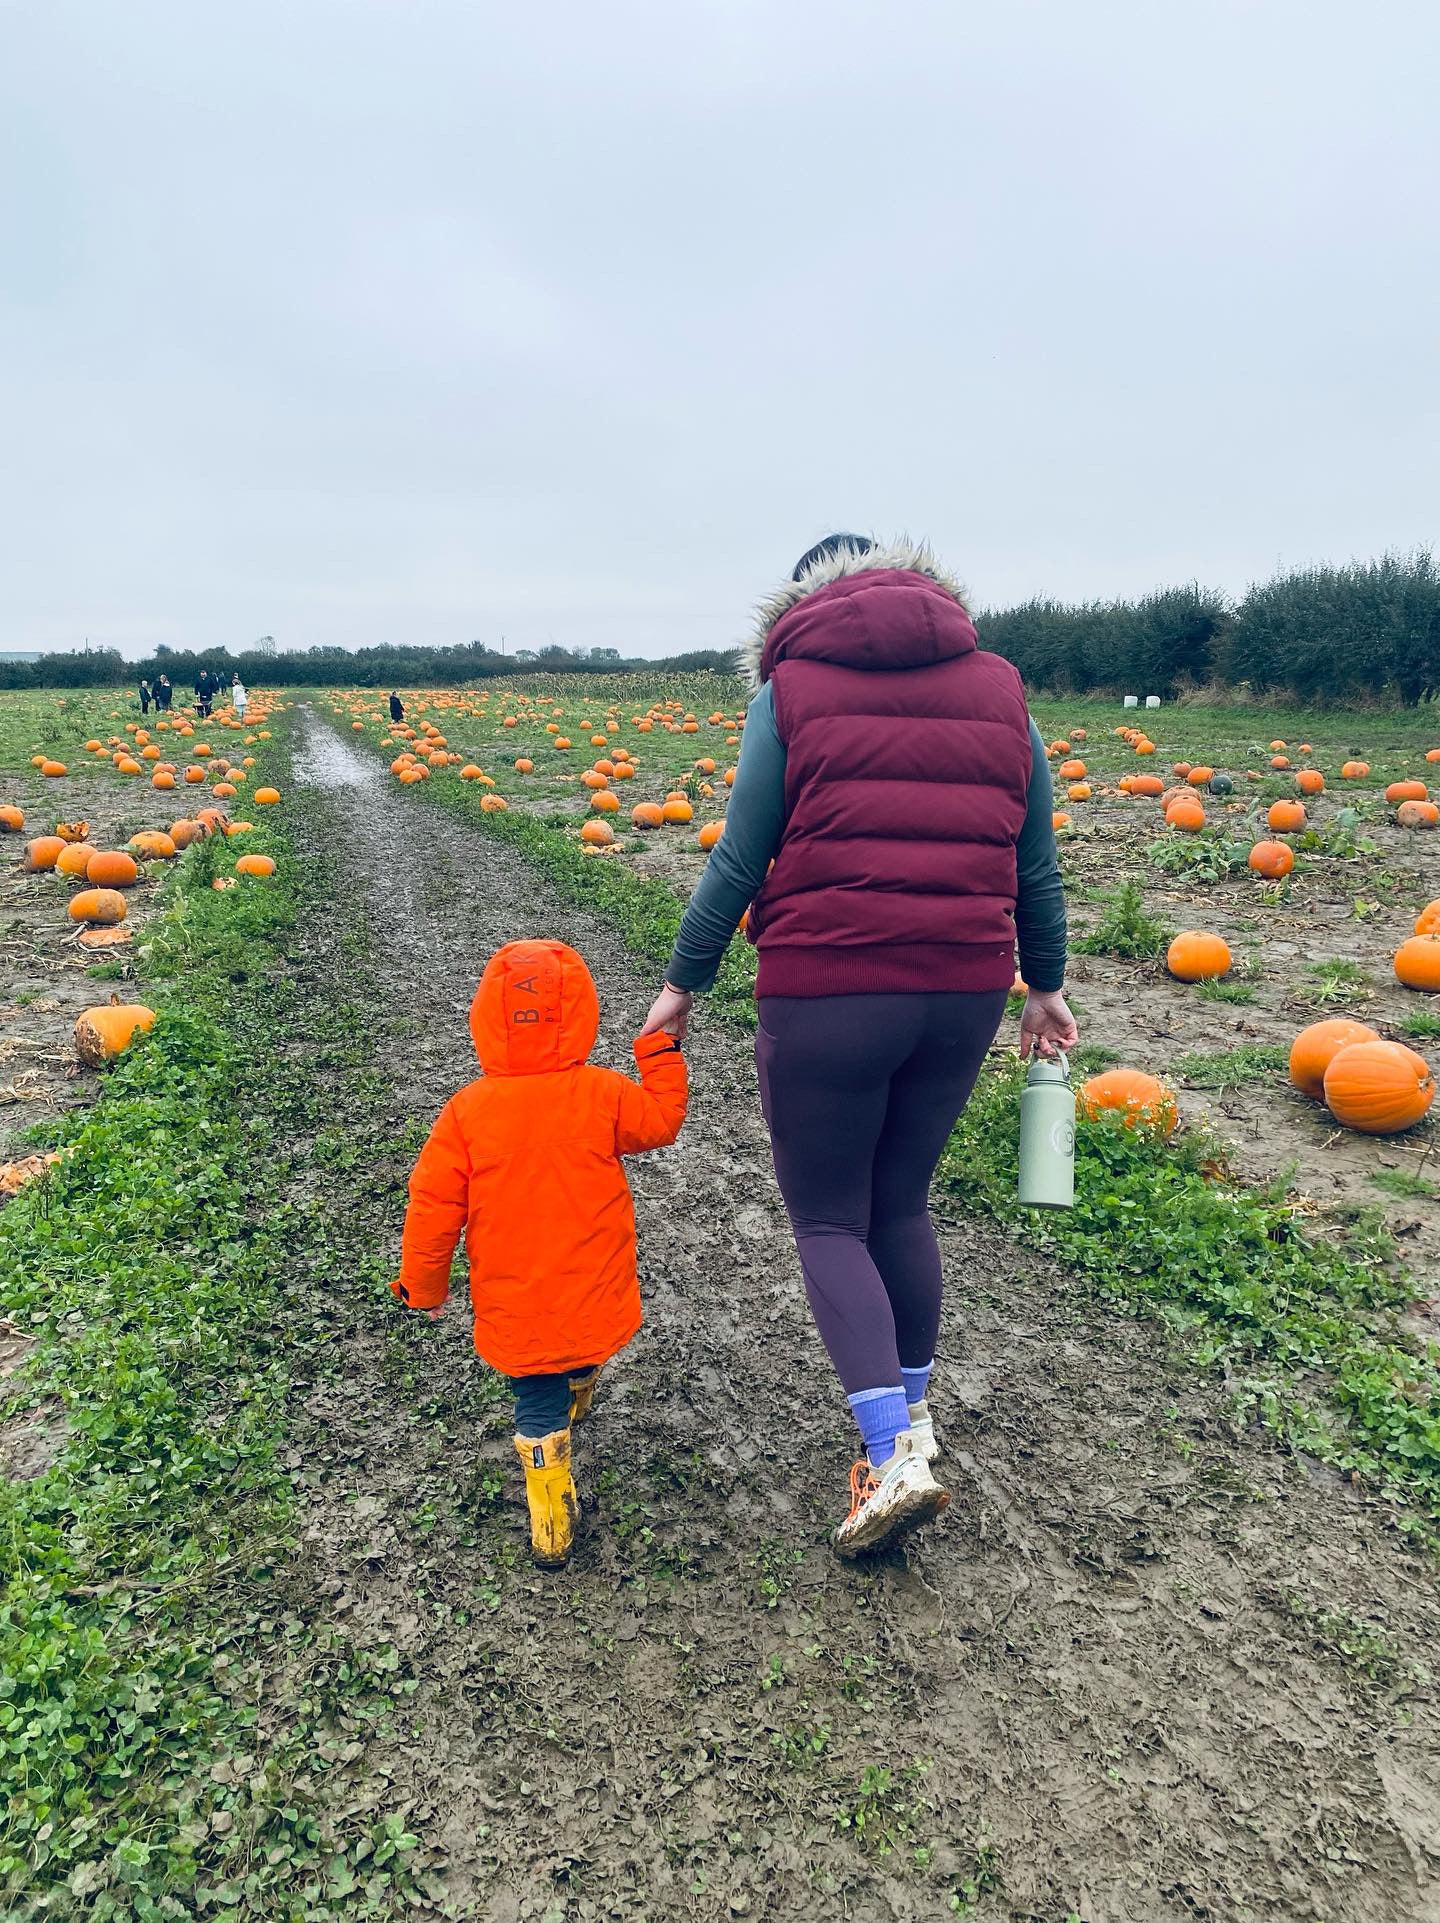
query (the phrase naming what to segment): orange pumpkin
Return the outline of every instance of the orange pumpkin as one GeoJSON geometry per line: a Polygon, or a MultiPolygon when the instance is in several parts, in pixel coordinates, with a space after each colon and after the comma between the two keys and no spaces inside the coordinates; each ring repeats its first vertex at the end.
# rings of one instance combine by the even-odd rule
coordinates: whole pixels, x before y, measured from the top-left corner
{"type": "Polygon", "coordinates": [[[148,1032],[155,1025],[156,1013],[148,1007],[137,1004],[120,1004],[117,998],[110,1003],[83,1011],[75,1021],[74,1036],[78,1055],[87,1065],[97,1069],[130,1047],[137,1034],[148,1032]]]}
{"type": "Polygon", "coordinates": [[[1299,770],[1296,776],[1296,785],[1303,794],[1312,795],[1323,792],[1325,785],[1324,777],[1318,770],[1311,768],[1299,770]]]}
{"type": "Polygon", "coordinates": [[[1116,1112],[1123,1116],[1128,1127],[1138,1123],[1155,1127],[1166,1137],[1174,1132],[1178,1118],[1174,1096],[1156,1077],[1129,1068],[1116,1068],[1088,1078],[1077,1096],[1082,1112],[1092,1120],[1106,1112],[1116,1112]]]}
{"type": "Polygon", "coordinates": [[[1061,763],[1058,770],[1059,777],[1068,781],[1076,781],[1083,780],[1087,772],[1087,768],[1083,760],[1075,759],[1070,759],[1061,763]]]}
{"type": "Polygon", "coordinates": [[[34,837],[26,844],[22,866],[28,872],[52,872],[66,844],[61,837],[54,835],[34,837]]]}
{"type": "Polygon", "coordinates": [[[1087,782],[1076,782],[1069,785],[1067,792],[1067,798],[1072,801],[1083,801],[1092,798],[1092,786],[1087,782]]]}
{"type": "Polygon", "coordinates": [[[1130,791],[1136,795],[1155,797],[1162,795],[1164,791],[1164,783],[1158,776],[1142,774],[1126,777],[1130,784],[1130,791]]]}
{"type": "Polygon", "coordinates": [[[1307,817],[1303,803],[1291,800],[1278,800],[1271,805],[1267,815],[1267,822],[1271,829],[1280,832],[1294,832],[1305,828],[1307,817]]]}
{"type": "Polygon", "coordinates": [[[241,855],[236,861],[236,874],[257,878],[264,878],[274,875],[277,863],[270,856],[259,853],[247,853],[241,855]]]}
{"type": "Polygon", "coordinates": [[[1395,955],[1393,966],[1396,977],[1405,987],[1428,992],[1440,992],[1440,934],[1415,935],[1402,943],[1395,955]]]}
{"type": "Polygon", "coordinates": [[[124,851],[98,850],[90,854],[84,871],[87,879],[92,885],[102,888],[124,888],[134,885],[138,878],[138,867],[132,856],[124,851]]]}
{"type": "Polygon", "coordinates": [[[1301,1030],[1292,1041],[1289,1058],[1289,1079],[1297,1089],[1316,1100],[1322,1100],[1325,1073],[1334,1057],[1342,1048],[1356,1043],[1380,1039],[1375,1030],[1363,1023],[1346,1018],[1334,1018],[1312,1024],[1301,1030]]]}
{"type": "Polygon", "coordinates": [[[1215,772],[1213,767],[1201,764],[1187,768],[1184,778],[1190,786],[1197,788],[1204,787],[1212,778],[1215,772]]]}
{"type": "Polygon", "coordinates": [[[1166,825],[1181,832],[1190,833],[1198,832],[1205,827],[1207,818],[1203,805],[1188,792],[1170,803],[1165,812],[1166,825]]]}
{"type": "Polygon", "coordinates": [[[670,824],[685,824],[693,819],[693,808],[687,799],[672,797],[666,799],[662,809],[663,820],[670,824]]]}
{"type": "Polygon", "coordinates": [[[488,793],[482,797],[480,805],[482,812],[490,814],[508,811],[508,804],[502,796],[494,793],[488,793]]]}
{"type": "Polygon", "coordinates": [[[1429,1066],[1421,1056],[1400,1044],[1382,1040],[1356,1042],[1337,1051],[1325,1072],[1323,1086],[1325,1103],[1338,1122],[1361,1133],[1384,1134],[1399,1132],[1422,1120],[1433,1102],[1436,1087],[1429,1066]]]}
{"type": "Polygon", "coordinates": [[[123,894],[111,889],[90,888],[74,896],[68,905],[68,916],[74,920],[111,926],[124,920],[128,911],[123,894]]]}
{"type": "Polygon", "coordinates": [[[534,765],[533,760],[526,757],[520,757],[514,763],[515,770],[523,774],[533,773],[534,765]]]}
{"type": "Polygon", "coordinates": [[[1394,807],[1405,801],[1423,801],[1428,799],[1428,790],[1423,782],[1416,780],[1399,780],[1389,784],[1385,790],[1385,800],[1394,807]]]}
{"type": "Polygon", "coordinates": [[[660,805],[652,802],[642,802],[633,808],[631,817],[633,825],[640,830],[658,829],[664,821],[664,815],[660,805]]]}
{"type": "Polygon", "coordinates": [[[65,776],[68,772],[67,765],[57,760],[45,759],[41,765],[40,772],[44,777],[53,779],[65,776]]]}
{"type": "Polygon", "coordinates": [[[1401,803],[1396,814],[1397,825],[1407,829],[1417,830],[1435,827],[1440,820],[1440,806],[1428,800],[1408,800],[1401,803]]]}
{"type": "Polygon", "coordinates": [[[1232,964],[1231,952],[1222,937],[1202,931],[1188,930],[1176,935],[1167,949],[1166,964],[1169,971],[1176,979],[1189,982],[1218,978],[1228,972],[1232,964]]]}
{"type": "Polygon", "coordinates": [[[1340,772],[1342,779],[1353,780],[1362,779],[1368,777],[1370,770],[1369,764],[1362,760],[1354,759],[1348,759],[1342,765],[1340,772]]]}
{"type": "Polygon", "coordinates": [[[91,845],[84,843],[67,843],[55,863],[55,872],[72,876],[83,876],[93,855],[97,852],[91,845]]]}
{"type": "Polygon", "coordinates": [[[12,804],[0,805],[0,832],[20,832],[24,826],[24,815],[20,808],[12,804]]]}
{"type": "Polygon", "coordinates": [[[614,830],[608,822],[601,820],[587,820],[581,828],[580,835],[582,842],[591,846],[608,846],[613,844],[615,840],[614,830]]]}
{"type": "Polygon", "coordinates": [[[1072,826],[1072,819],[1068,812],[1061,810],[1054,810],[1052,814],[1052,831],[1057,832],[1067,829],[1072,826]]]}
{"type": "Polygon", "coordinates": [[[127,845],[130,850],[144,859],[172,859],[177,854],[177,844],[170,834],[156,831],[144,831],[132,837],[127,845]]]}
{"type": "Polygon", "coordinates": [[[278,790],[272,787],[267,786],[256,789],[253,799],[257,805],[273,805],[279,802],[281,797],[278,790]]]}
{"type": "Polygon", "coordinates": [[[599,814],[608,814],[618,812],[620,807],[619,798],[613,791],[603,788],[591,797],[591,810],[599,814]]]}
{"type": "Polygon", "coordinates": [[[697,838],[698,844],[702,850],[710,850],[719,841],[723,833],[723,822],[713,821],[703,825],[699,831],[697,838]]]}
{"type": "Polygon", "coordinates": [[[1414,923],[1413,933],[1418,936],[1440,932],[1440,897],[1425,905],[1414,923]]]}
{"type": "Polygon", "coordinates": [[[1268,879],[1279,879],[1290,872],[1294,865],[1294,853],[1286,843],[1272,840],[1262,840],[1253,845],[1248,856],[1248,865],[1250,869],[1268,879]]]}

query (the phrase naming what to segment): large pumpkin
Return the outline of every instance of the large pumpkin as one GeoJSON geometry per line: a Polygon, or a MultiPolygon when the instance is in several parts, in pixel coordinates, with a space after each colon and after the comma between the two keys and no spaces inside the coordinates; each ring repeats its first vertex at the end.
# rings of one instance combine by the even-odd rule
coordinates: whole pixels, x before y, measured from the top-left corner
{"type": "Polygon", "coordinates": [[[124,896],[116,890],[97,888],[83,890],[73,897],[68,905],[68,914],[73,920],[104,925],[112,925],[124,920],[127,912],[124,896]]]}
{"type": "Polygon", "coordinates": [[[1340,1124],[1364,1133],[1387,1134],[1408,1129],[1423,1118],[1435,1097],[1435,1083],[1427,1062],[1413,1051],[1395,1042],[1378,1040],[1353,1044],[1336,1052],[1324,1076],[1324,1100],[1340,1124]]]}
{"type": "Polygon", "coordinates": [[[659,804],[651,802],[641,802],[632,809],[632,823],[638,830],[647,830],[659,828],[664,820],[663,812],[659,804]]]}
{"type": "Polygon", "coordinates": [[[32,838],[26,845],[22,865],[27,872],[53,871],[59,857],[67,844],[59,836],[49,835],[32,838]]]}
{"type": "Polygon", "coordinates": [[[1395,814],[1398,826],[1409,829],[1426,829],[1436,827],[1440,820],[1440,806],[1429,800],[1412,800],[1401,802],[1395,814]]]}
{"type": "Polygon", "coordinates": [[[1291,848],[1285,843],[1273,840],[1263,840],[1253,844],[1248,857],[1248,865],[1251,870],[1269,879],[1280,879],[1293,869],[1295,856],[1291,848]]]}
{"type": "Polygon", "coordinates": [[[120,1003],[116,1001],[83,1011],[76,1021],[74,1031],[77,1052],[87,1065],[98,1068],[127,1049],[138,1033],[148,1032],[155,1025],[156,1013],[145,1005],[120,1003]]]}
{"type": "Polygon", "coordinates": [[[256,788],[253,799],[257,805],[274,805],[280,801],[280,792],[271,786],[256,788]]]}
{"type": "Polygon", "coordinates": [[[55,861],[54,868],[57,873],[73,876],[84,876],[91,858],[97,852],[89,843],[67,843],[55,861]]]}
{"type": "Polygon", "coordinates": [[[1408,988],[1430,992],[1440,991],[1440,932],[1410,937],[1400,946],[1394,958],[1394,971],[1398,980],[1408,988]]]}
{"type": "Polygon", "coordinates": [[[1267,813],[1267,822],[1271,829],[1278,832],[1293,832],[1305,828],[1307,816],[1303,803],[1291,800],[1276,800],[1267,813]]]}
{"type": "Polygon", "coordinates": [[[1399,780],[1389,784],[1385,791],[1385,798],[1388,803],[1394,806],[1409,800],[1424,801],[1429,797],[1426,785],[1418,780],[1399,780]]]}
{"type": "Polygon", "coordinates": [[[1206,814],[1202,803],[1187,792],[1169,804],[1165,811],[1165,821],[1168,826],[1181,832],[1196,833],[1206,826],[1206,814]]]}
{"type": "Polygon", "coordinates": [[[1322,1100],[1325,1073],[1334,1057],[1342,1047],[1379,1039],[1375,1030],[1363,1023],[1346,1018],[1334,1018],[1311,1024],[1299,1032],[1292,1043],[1289,1058],[1289,1079],[1295,1087],[1316,1100],[1322,1100]]]}
{"type": "Polygon", "coordinates": [[[236,863],[236,874],[257,878],[269,877],[275,873],[276,865],[274,859],[267,855],[259,853],[248,853],[240,855],[236,863]]]}
{"type": "Polygon", "coordinates": [[[1325,789],[1324,778],[1320,771],[1312,768],[1307,768],[1298,772],[1296,776],[1297,786],[1301,792],[1307,795],[1319,794],[1325,789]]]}
{"type": "Polygon", "coordinates": [[[1166,964],[1170,974],[1183,981],[1192,982],[1216,978],[1225,974],[1232,965],[1231,952],[1222,937],[1204,931],[1188,930],[1176,935],[1167,949],[1166,964]]]}
{"type": "Polygon", "coordinates": [[[1116,1068],[1089,1078],[1082,1086],[1077,1099],[1083,1112],[1092,1119],[1105,1112],[1117,1112],[1124,1116],[1128,1126],[1141,1121],[1155,1127],[1168,1137],[1174,1130],[1178,1117],[1173,1095],[1156,1077],[1129,1068],[1116,1068]]]}
{"type": "Polygon", "coordinates": [[[615,838],[614,830],[607,821],[596,819],[586,821],[581,828],[580,834],[582,842],[590,846],[603,847],[613,845],[615,838]]]}
{"type": "Polygon", "coordinates": [[[138,879],[138,867],[132,856],[124,851],[98,850],[89,854],[84,872],[88,881],[94,886],[102,888],[122,888],[132,886],[138,879]]]}

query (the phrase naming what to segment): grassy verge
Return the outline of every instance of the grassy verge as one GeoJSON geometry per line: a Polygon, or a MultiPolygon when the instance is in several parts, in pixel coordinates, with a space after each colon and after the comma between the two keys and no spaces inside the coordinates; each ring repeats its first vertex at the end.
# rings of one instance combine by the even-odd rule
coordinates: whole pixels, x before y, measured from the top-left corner
{"type": "MultiPolygon", "coordinates": [[[[1385,1492],[1402,1508],[1405,1527],[1433,1535],[1440,1531],[1440,1380],[1436,1356],[1401,1333],[1397,1315],[1414,1291],[1363,1227],[1344,1243],[1306,1234],[1283,1193],[1253,1189],[1227,1178],[1214,1144],[1197,1135],[1170,1144],[1110,1120],[1080,1123],[1077,1152],[1077,1205],[1071,1213],[1023,1210],[1015,1199],[1020,1069],[1013,1063],[986,1073],[943,1158],[939,1177],[963,1204],[1001,1222],[1021,1241],[1045,1250],[1129,1310],[1163,1316],[1204,1364],[1243,1374],[1235,1389],[1239,1405],[1303,1448],[1385,1492]]],[[[612,919],[633,951],[663,969],[685,904],[675,890],[612,859],[585,855],[566,834],[518,811],[486,815],[469,787],[435,783],[414,790],[424,803],[464,817],[509,844],[569,898],[612,919]]],[[[753,1028],[753,952],[738,939],[727,954],[709,1009],[713,1016],[753,1028]]],[[[1188,1057],[1197,1079],[1234,1077],[1234,1062],[1188,1057]]],[[[1246,1075],[1271,1072],[1270,1057],[1254,1050],[1243,1065],[1246,1075]]]]}
{"type": "Polygon", "coordinates": [[[307,1337],[286,1313],[306,1223],[284,1197],[294,1167],[284,1147],[286,1093],[266,1073],[271,1041],[295,1012],[283,954],[294,919],[299,872],[283,832],[268,824],[245,840],[278,858],[273,880],[215,891],[237,852],[221,842],[191,849],[171,877],[165,909],[141,954],[135,992],[160,1010],[156,1029],[109,1071],[93,1105],[52,1133],[63,1161],[0,1214],[0,1301],[25,1358],[0,1409],[9,1432],[49,1433],[55,1453],[42,1474],[0,1485],[0,1903],[5,1915],[145,1919],[212,1913],[288,1919],[385,1915],[402,1900],[410,1838],[394,1814],[333,1815],[330,1783],[343,1773],[353,1736],[385,1721],[395,1686],[393,1650],[356,1650],[285,1608],[280,1577],[293,1553],[294,1491],[284,1465],[284,1406],[294,1351],[307,1337]]]}

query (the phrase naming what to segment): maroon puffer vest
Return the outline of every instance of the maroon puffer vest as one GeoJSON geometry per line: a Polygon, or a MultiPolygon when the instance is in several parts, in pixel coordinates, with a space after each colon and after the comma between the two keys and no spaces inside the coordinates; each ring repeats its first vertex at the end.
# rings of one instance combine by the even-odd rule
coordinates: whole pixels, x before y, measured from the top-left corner
{"type": "Polygon", "coordinates": [[[1024,821],[1031,759],[1028,715],[1020,674],[1003,658],[979,650],[970,617],[944,585],[916,571],[874,568],[819,586],[774,622],[761,655],[760,679],[772,681],[777,730],[786,747],[786,825],[779,855],[752,908],[748,932],[758,949],[757,995],[785,996],[1009,988],[1014,976],[1015,845],[1024,821]]]}

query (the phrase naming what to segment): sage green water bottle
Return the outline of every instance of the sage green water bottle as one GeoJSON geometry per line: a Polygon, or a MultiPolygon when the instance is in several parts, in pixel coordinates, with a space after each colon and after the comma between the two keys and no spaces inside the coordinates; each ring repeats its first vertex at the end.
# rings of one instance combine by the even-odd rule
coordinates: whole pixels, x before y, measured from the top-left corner
{"type": "Polygon", "coordinates": [[[1022,1205],[1051,1208],[1068,1208],[1074,1204],[1075,1101],[1069,1078],[1067,1058],[1063,1052],[1054,1057],[1033,1057],[1021,1099],[1019,1162],[1019,1199],[1022,1205]]]}

